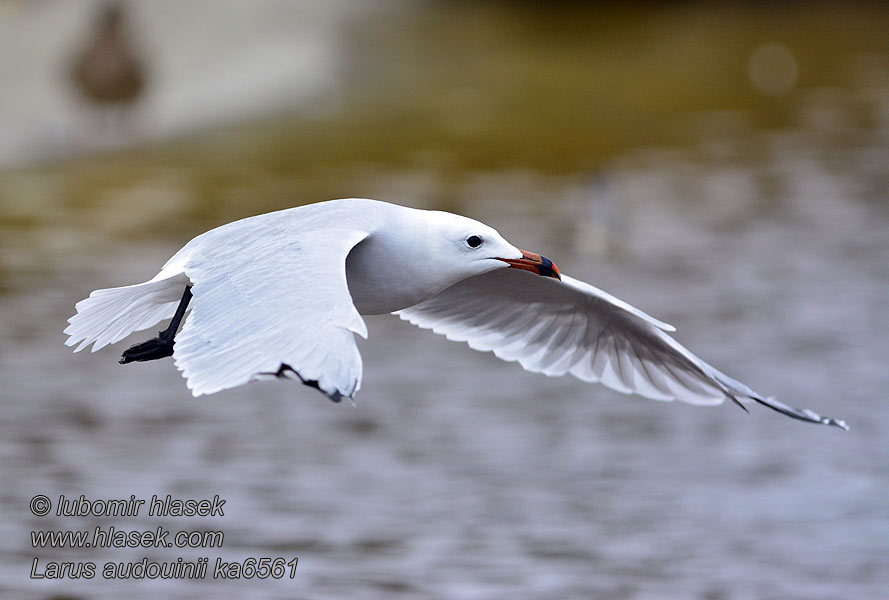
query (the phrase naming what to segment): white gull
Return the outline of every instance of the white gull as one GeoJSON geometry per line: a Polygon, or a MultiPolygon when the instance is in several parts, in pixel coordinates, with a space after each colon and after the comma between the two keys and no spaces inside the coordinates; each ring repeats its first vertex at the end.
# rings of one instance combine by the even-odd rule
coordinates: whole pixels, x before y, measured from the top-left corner
{"type": "Polygon", "coordinates": [[[353,334],[368,336],[362,315],[391,313],[416,325],[520,365],[526,370],[556,377],[568,373],[584,381],[599,382],[622,393],[700,405],[717,405],[728,399],[741,406],[752,400],[798,420],[847,428],[843,421],[789,406],[759,394],[699,359],[666,333],[676,329],[593,286],[565,275],[547,258],[517,249],[486,224],[451,213],[413,209],[369,199],[343,199],[308,205],[247,218],[218,227],[191,240],[150,281],[130,286],[97,290],[76,305],[77,314],[69,319],[67,344],[78,351],[93,343],[92,352],[172,317],[171,325],[154,339],[132,347],[123,354],[122,363],[172,356],[194,396],[209,394],[267,377],[295,378],[318,389],[334,401],[354,396],[361,386],[362,362],[353,334]]]}

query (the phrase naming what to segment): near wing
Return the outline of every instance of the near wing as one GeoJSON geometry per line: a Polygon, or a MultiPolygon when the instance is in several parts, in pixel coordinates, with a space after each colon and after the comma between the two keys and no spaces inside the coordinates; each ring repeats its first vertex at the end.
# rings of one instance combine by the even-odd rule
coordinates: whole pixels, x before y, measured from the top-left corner
{"type": "Polygon", "coordinates": [[[174,359],[195,396],[233,387],[265,376],[296,377],[320,390],[337,402],[342,396],[351,397],[360,387],[363,365],[352,333],[367,336],[366,326],[352,303],[346,279],[346,258],[351,249],[369,234],[364,231],[336,227],[287,235],[268,235],[256,226],[220,231],[217,238],[197,239],[184,264],[184,270],[193,284],[192,309],[175,341],[174,359]]]}
{"type": "Polygon", "coordinates": [[[806,421],[846,427],[843,422],[819,415],[807,409],[796,409],[762,396],[702,361],[664,332],[674,329],[593,286],[564,275],[561,281],[512,269],[504,268],[459,282],[436,296],[412,307],[396,312],[400,318],[456,341],[465,341],[473,349],[492,352],[502,360],[519,362],[525,370],[556,376],[569,373],[584,381],[597,381],[622,393],[634,393],[657,400],[675,400],[702,405],[718,404],[729,398],[743,407],[742,401],[751,399],[794,418],[806,421]]]}

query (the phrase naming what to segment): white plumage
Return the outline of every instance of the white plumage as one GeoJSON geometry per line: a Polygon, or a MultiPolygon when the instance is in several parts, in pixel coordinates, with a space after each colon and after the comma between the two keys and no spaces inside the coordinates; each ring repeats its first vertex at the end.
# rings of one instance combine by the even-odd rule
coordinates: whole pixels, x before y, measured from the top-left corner
{"type": "Polygon", "coordinates": [[[362,363],[353,334],[368,336],[361,314],[393,313],[416,325],[520,365],[526,370],[553,376],[570,374],[584,381],[598,381],[616,391],[710,406],[729,399],[741,405],[750,399],[800,420],[845,427],[844,422],[765,398],[696,357],[666,333],[675,329],[587,283],[560,274],[548,259],[516,249],[491,228],[471,219],[443,212],[418,210],[367,199],[347,199],[314,204],[235,221],[196,237],[172,257],[151,281],[131,286],[96,291],[76,305],[77,313],[69,320],[67,344],[78,351],[93,343],[93,351],[174,316],[187,285],[194,298],[171,352],[194,396],[216,392],[268,376],[294,377],[316,387],[334,400],[355,395],[361,385],[362,363]]]}

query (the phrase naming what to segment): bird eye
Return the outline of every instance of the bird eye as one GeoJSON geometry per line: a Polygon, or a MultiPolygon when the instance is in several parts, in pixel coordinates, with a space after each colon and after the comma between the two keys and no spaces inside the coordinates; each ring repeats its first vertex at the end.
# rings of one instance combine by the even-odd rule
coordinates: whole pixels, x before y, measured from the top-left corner
{"type": "Polygon", "coordinates": [[[482,238],[476,235],[470,235],[466,240],[467,245],[472,248],[476,248],[482,244],[482,238]]]}

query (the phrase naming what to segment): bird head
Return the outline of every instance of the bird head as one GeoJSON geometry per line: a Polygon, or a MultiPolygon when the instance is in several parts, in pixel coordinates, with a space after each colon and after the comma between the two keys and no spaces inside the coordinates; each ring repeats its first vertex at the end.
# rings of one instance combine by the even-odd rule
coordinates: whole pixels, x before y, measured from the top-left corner
{"type": "Polygon", "coordinates": [[[538,254],[522,250],[511,244],[494,229],[484,224],[469,218],[438,211],[435,215],[438,260],[448,263],[446,268],[461,272],[460,279],[502,268],[513,268],[560,280],[560,271],[552,261],[538,254]]]}

